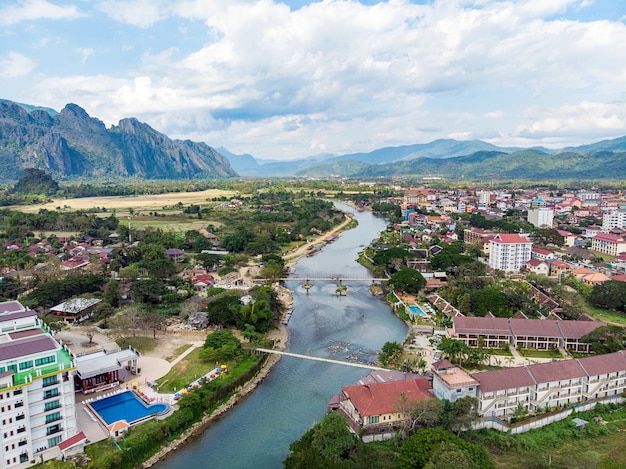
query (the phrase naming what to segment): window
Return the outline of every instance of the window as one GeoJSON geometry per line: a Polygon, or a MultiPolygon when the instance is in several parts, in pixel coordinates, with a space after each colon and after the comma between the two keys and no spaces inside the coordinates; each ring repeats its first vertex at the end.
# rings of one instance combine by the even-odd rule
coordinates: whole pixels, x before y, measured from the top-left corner
{"type": "Polygon", "coordinates": [[[379,423],[379,416],[370,416],[368,419],[368,423],[370,424],[374,424],[379,423]]]}
{"type": "Polygon", "coordinates": [[[26,431],[26,427],[24,426],[22,426],[18,428],[17,431],[18,435],[20,433],[22,433],[26,431]]]}
{"type": "Polygon", "coordinates": [[[48,447],[50,448],[59,444],[62,440],[62,436],[58,436],[48,439],[48,447]]]}
{"type": "Polygon", "coordinates": [[[60,403],[59,400],[55,400],[47,403],[45,403],[44,410],[47,411],[59,408],[60,407],[60,403]]]}
{"type": "Polygon", "coordinates": [[[58,378],[55,374],[55,376],[47,377],[43,378],[42,387],[45,387],[53,385],[58,384],[58,378]]]}
{"type": "Polygon", "coordinates": [[[462,390],[459,388],[457,389],[456,390],[457,393],[461,393],[462,390]]]}
{"type": "Polygon", "coordinates": [[[473,391],[473,387],[469,387],[468,390],[469,391],[473,391]]]}
{"type": "Polygon", "coordinates": [[[16,421],[23,420],[25,418],[25,414],[23,413],[20,414],[16,416],[16,421]]]}
{"type": "Polygon", "coordinates": [[[56,362],[55,361],[56,356],[50,356],[41,358],[35,360],[35,365],[38,366],[56,362]]]}
{"type": "Polygon", "coordinates": [[[57,424],[49,427],[47,427],[46,432],[47,435],[51,435],[59,432],[63,430],[62,429],[61,424],[57,424]]]}
{"type": "Polygon", "coordinates": [[[19,364],[19,368],[20,370],[24,370],[29,369],[33,367],[33,362],[32,360],[30,361],[22,362],[19,364]]]}
{"type": "Polygon", "coordinates": [[[23,401],[19,401],[15,403],[15,408],[21,407],[25,406],[24,405],[23,401]]]}
{"type": "Polygon", "coordinates": [[[44,391],[43,399],[47,399],[58,396],[59,395],[59,391],[58,388],[53,389],[44,391]]]}
{"type": "Polygon", "coordinates": [[[61,415],[60,412],[54,412],[54,413],[47,415],[46,416],[46,424],[49,423],[56,421],[61,419],[61,415]]]}
{"type": "Polygon", "coordinates": [[[19,395],[20,395],[24,392],[23,391],[22,389],[16,389],[18,390],[14,390],[13,393],[14,396],[19,395]]]}

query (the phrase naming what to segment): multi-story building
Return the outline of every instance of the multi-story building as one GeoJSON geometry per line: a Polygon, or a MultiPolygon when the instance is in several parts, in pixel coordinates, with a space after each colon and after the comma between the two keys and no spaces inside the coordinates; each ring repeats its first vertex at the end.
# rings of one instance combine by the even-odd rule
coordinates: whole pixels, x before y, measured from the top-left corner
{"type": "Polygon", "coordinates": [[[478,317],[466,317],[462,315],[454,315],[453,320],[453,326],[450,330],[452,339],[461,340],[470,347],[484,346],[490,348],[500,348],[510,345],[518,348],[541,349],[555,349],[560,347],[577,352],[589,352],[590,344],[581,340],[588,334],[598,328],[607,325],[600,321],[577,320],[566,321],[562,320],[509,318],[497,318],[492,316],[478,317]]]}
{"type": "Polygon", "coordinates": [[[450,361],[443,359],[432,364],[433,380],[432,386],[433,386],[432,392],[435,397],[453,402],[464,397],[476,397],[476,390],[478,383],[471,375],[461,368],[454,366],[450,361]]]}
{"type": "Polygon", "coordinates": [[[626,354],[622,351],[613,353],[576,359],[557,361],[499,370],[471,374],[478,383],[476,396],[479,402],[478,411],[481,416],[510,419],[520,406],[531,413],[591,400],[618,396],[626,392],[626,354]]]}
{"type": "Polygon", "coordinates": [[[78,434],[76,415],[73,374],[75,369],[74,357],[69,350],[54,339],[44,324],[39,321],[37,313],[23,308],[4,312],[0,316],[0,420],[2,424],[0,431],[0,466],[8,468],[34,460],[38,454],[78,434]]]}
{"type": "Polygon", "coordinates": [[[605,212],[603,215],[603,220],[602,227],[603,231],[609,231],[616,228],[621,229],[626,228],[626,210],[614,210],[609,212],[605,212]]]}
{"type": "Polygon", "coordinates": [[[529,209],[527,218],[529,223],[533,224],[536,227],[552,227],[553,223],[554,215],[552,208],[544,207],[539,207],[537,208],[529,209]]]}
{"type": "Polygon", "coordinates": [[[507,272],[516,272],[523,268],[526,263],[531,257],[532,242],[527,238],[518,234],[496,234],[490,242],[489,265],[492,269],[501,270],[507,272]]]}
{"type": "Polygon", "coordinates": [[[626,252],[626,238],[623,236],[615,235],[607,233],[597,233],[592,239],[592,244],[591,249],[598,252],[616,256],[622,253],[626,252]]]}

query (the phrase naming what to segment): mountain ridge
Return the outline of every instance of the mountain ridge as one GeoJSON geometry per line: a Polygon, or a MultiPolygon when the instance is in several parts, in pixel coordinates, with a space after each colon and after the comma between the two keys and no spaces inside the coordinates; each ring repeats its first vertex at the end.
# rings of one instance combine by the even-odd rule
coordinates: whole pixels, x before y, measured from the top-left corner
{"type": "Polygon", "coordinates": [[[77,177],[107,179],[126,178],[157,179],[225,178],[237,176],[228,159],[207,144],[182,140],[173,140],[135,118],[125,118],[109,129],[99,119],[89,116],[86,111],[76,104],[69,103],[60,112],[53,115],[44,108],[33,106],[30,112],[22,104],[0,99],[0,180],[9,181],[16,180],[25,169],[33,167],[47,171],[56,177],[72,179],[77,177]]]}

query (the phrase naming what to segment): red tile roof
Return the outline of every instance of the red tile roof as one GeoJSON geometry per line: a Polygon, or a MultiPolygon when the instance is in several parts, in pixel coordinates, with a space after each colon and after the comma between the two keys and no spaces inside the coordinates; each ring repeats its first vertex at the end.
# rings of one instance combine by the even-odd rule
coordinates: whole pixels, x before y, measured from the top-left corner
{"type": "Polygon", "coordinates": [[[58,446],[61,451],[64,451],[74,446],[83,442],[88,439],[82,430],[81,432],[59,443],[58,446]]]}
{"type": "Polygon", "coordinates": [[[506,234],[500,233],[495,236],[492,241],[497,243],[504,244],[531,244],[531,242],[528,238],[521,236],[518,234],[506,234]]]}
{"type": "Polygon", "coordinates": [[[578,339],[588,334],[598,328],[606,325],[604,322],[584,320],[577,320],[575,321],[557,321],[559,327],[564,338],[574,338],[578,339]]]}
{"type": "Polygon", "coordinates": [[[412,380],[349,386],[343,388],[343,393],[352,403],[360,414],[365,417],[394,413],[398,411],[398,404],[401,394],[404,394],[409,401],[417,401],[434,397],[430,392],[430,384],[427,378],[421,378],[412,380]]]}
{"type": "Polygon", "coordinates": [[[546,383],[585,377],[586,373],[577,360],[562,360],[564,361],[559,361],[535,364],[526,367],[537,383],[546,383]]]}
{"type": "Polygon", "coordinates": [[[508,323],[508,319],[504,318],[482,317],[473,317],[455,316],[453,319],[453,325],[456,334],[469,334],[500,335],[511,336],[511,331],[508,323]]]}
{"type": "Polygon", "coordinates": [[[553,320],[527,319],[513,319],[512,317],[509,321],[513,335],[518,336],[530,336],[553,337],[561,337],[560,331],[557,324],[557,321],[553,320]]]}
{"type": "Polygon", "coordinates": [[[580,364],[589,376],[597,376],[616,372],[626,370],[626,356],[622,350],[618,352],[602,355],[586,357],[578,360],[580,364]]]}
{"type": "Polygon", "coordinates": [[[484,393],[513,388],[521,388],[535,385],[535,383],[525,366],[505,369],[471,374],[472,377],[478,381],[480,392],[484,393]]]}

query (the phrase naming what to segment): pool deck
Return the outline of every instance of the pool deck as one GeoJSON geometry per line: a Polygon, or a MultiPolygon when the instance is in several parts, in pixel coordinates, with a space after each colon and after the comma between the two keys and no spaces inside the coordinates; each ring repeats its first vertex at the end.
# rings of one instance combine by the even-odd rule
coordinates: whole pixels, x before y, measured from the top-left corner
{"type": "Polygon", "coordinates": [[[105,396],[118,390],[130,389],[133,382],[138,382],[141,386],[148,382],[153,382],[166,375],[174,365],[196,348],[203,345],[203,341],[195,343],[172,362],[159,358],[147,356],[141,356],[138,361],[138,367],[141,368],[141,373],[136,375],[130,374],[127,370],[123,369],[121,373],[121,378],[125,381],[120,386],[107,390],[86,395],[80,393],[76,393],[76,408],[78,429],[84,432],[88,439],[92,442],[100,441],[109,437],[109,433],[99,420],[82,402],[88,399],[94,400],[105,396]]]}

